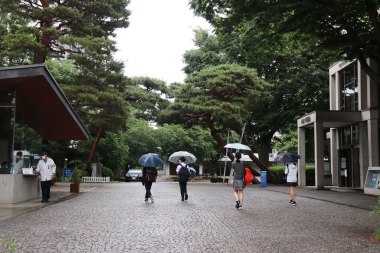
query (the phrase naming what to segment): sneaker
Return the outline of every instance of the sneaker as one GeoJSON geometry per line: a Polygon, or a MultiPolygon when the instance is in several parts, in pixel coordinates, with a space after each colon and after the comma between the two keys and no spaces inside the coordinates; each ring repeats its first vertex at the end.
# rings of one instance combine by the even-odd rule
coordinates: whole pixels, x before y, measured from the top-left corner
{"type": "Polygon", "coordinates": [[[241,210],[243,209],[241,205],[239,205],[238,209],[241,210]]]}
{"type": "Polygon", "coordinates": [[[296,202],[294,200],[291,204],[292,206],[296,206],[296,202]]]}
{"type": "Polygon", "coordinates": [[[236,201],[236,203],[235,207],[238,209],[240,205],[240,201],[236,201]]]}
{"type": "Polygon", "coordinates": [[[148,198],[145,198],[145,202],[149,201],[148,200],[148,198]]]}
{"type": "Polygon", "coordinates": [[[152,194],[150,198],[151,199],[151,203],[154,203],[154,200],[152,194]]]}
{"type": "Polygon", "coordinates": [[[184,198],[182,198],[181,201],[184,201],[184,198]]]}
{"type": "Polygon", "coordinates": [[[188,200],[188,194],[185,194],[185,200],[188,200]]]}

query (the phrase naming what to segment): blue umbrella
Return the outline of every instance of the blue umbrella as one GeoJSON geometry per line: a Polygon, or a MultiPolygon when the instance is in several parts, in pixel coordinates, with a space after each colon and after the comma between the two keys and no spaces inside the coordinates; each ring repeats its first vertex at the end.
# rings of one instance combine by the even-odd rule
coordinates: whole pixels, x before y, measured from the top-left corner
{"type": "Polygon", "coordinates": [[[162,166],[165,162],[164,158],[159,155],[155,153],[148,153],[143,155],[139,158],[138,163],[144,166],[145,167],[155,167],[162,166]]]}

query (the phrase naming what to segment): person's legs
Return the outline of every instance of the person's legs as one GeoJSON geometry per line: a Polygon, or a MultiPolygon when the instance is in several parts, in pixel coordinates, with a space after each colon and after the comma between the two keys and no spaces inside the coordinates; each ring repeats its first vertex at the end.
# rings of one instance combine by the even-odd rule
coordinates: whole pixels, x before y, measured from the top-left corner
{"type": "Polygon", "coordinates": [[[295,198],[294,187],[292,186],[289,187],[289,192],[291,200],[294,201],[295,201],[295,198]]]}
{"type": "Polygon", "coordinates": [[[240,189],[238,192],[239,200],[240,204],[239,202],[240,205],[239,206],[241,207],[243,203],[244,196],[243,193],[243,189],[240,189]]]}
{"type": "Polygon", "coordinates": [[[296,205],[295,196],[295,190],[294,188],[296,187],[292,186],[289,186],[289,192],[291,200],[290,201],[290,205],[291,203],[294,207],[296,205]]]}
{"type": "Polygon", "coordinates": [[[189,199],[188,198],[187,187],[187,182],[184,182],[184,188],[185,200],[189,199]]]}
{"type": "Polygon", "coordinates": [[[40,182],[41,188],[42,198],[42,202],[45,202],[46,200],[46,195],[47,187],[46,187],[47,185],[47,181],[42,181],[40,182]]]}
{"type": "Polygon", "coordinates": [[[234,194],[236,202],[237,201],[239,201],[239,199],[238,190],[236,189],[234,189],[234,194]]]}
{"type": "Polygon", "coordinates": [[[46,196],[45,201],[47,202],[49,200],[50,196],[50,191],[52,183],[52,180],[48,180],[50,181],[45,181],[47,182],[46,185],[46,196]]]}
{"type": "Polygon", "coordinates": [[[145,182],[145,190],[146,188],[145,198],[146,200],[151,197],[151,192],[152,182],[145,182]]]}
{"type": "Polygon", "coordinates": [[[185,187],[184,183],[183,182],[179,182],[180,189],[181,199],[183,201],[184,201],[185,187]]]}
{"type": "Polygon", "coordinates": [[[234,189],[234,194],[236,202],[236,203],[235,207],[238,208],[239,208],[240,204],[238,190],[236,189],[234,189]]]}

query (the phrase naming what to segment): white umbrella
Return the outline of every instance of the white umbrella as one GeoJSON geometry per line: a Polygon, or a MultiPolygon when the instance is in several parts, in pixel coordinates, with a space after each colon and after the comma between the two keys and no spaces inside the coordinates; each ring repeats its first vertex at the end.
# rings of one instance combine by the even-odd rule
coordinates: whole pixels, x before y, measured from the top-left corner
{"type": "Polygon", "coordinates": [[[240,150],[249,150],[251,151],[250,147],[249,147],[246,145],[239,143],[230,143],[226,145],[223,147],[228,148],[240,150]]]}
{"type": "Polygon", "coordinates": [[[195,163],[196,159],[196,157],[192,154],[186,151],[179,151],[177,152],[176,152],[171,155],[170,156],[168,160],[169,161],[176,164],[179,164],[179,161],[180,157],[185,157],[186,161],[184,162],[187,164],[195,163]]]}

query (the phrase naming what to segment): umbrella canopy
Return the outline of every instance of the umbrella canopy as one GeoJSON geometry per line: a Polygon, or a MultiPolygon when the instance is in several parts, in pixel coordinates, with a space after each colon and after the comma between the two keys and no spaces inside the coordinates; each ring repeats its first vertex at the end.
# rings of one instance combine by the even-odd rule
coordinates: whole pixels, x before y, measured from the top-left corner
{"type": "Polygon", "coordinates": [[[298,154],[290,152],[279,153],[274,159],[274,162],[292,162],[297,160],[301,158],[300,157],[298,154]]]}
{"type": "Polygon", "coordinates": [[[196,159],[196,157],[192,154],[186,151],[177,151],[179,152],[175,152],[171,155],[170,156],[168,160],[173,163],[179,164],[179,161],[180,157],[185,157],[186,161],[184,162],[187,164],[195,163],[196,159]]]}
{"type": "Polygon", "coordinates": [[[145,167],[155,167],[162,166],[165,162],[164,158],[159,155],[155,153],[148,153],[143,155],[139,158],[138,163],[144,166],[145,167]]]}
{"type": "Polygon", "coordinates": [[[240,150],[249,150],[251,151],[250,147],[249,147],[246,145],[239,143],[230,143],[226,145],[223,147],[228,148],[240,150]]]}

